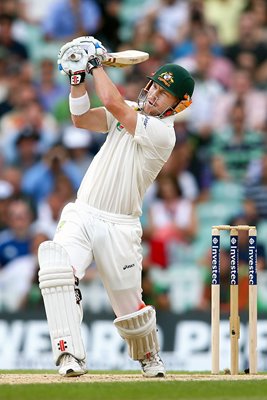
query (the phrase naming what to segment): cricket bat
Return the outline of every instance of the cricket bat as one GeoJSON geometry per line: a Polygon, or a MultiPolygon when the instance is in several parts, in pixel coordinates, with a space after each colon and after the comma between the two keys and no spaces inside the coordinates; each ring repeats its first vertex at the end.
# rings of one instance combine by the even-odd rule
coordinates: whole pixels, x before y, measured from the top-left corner
{"type": "MultiPolygon", "coordinates": [[[[124,51],[108,53],[107,52],[105,60],[102,61],[102,64],[108,66],[117,68],[121,68],[126,67],[132,65],[141,63],[145,61],[149,58],[149,54],[146,52],[141,51],[137,50],[126,50],[124,51]]],[[[81,55],[73,53],[70,58],[74,61],[79,61],[81,55]]]]}
{"type": "Polygon", "coordinates": [[[106,58],[102,63],[105,65],[113,67],[120,68],[126,67],[132,65],[141,63],[145,61],[149,58],[149,54],[145,52],[137,50],[124,50],[126,51],[115,52],[106,54],[106,58]]]}

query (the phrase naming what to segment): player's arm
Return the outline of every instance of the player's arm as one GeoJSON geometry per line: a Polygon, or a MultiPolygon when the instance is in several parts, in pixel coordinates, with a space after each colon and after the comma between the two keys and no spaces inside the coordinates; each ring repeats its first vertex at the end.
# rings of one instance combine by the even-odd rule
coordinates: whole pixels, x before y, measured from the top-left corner
{"type": "Polygon", "coordinates": [[[85,86],[86,66],[88,61],[88,57],[97,55],[101,56],[106,50],[99,41],[90,36],[91,37],[84,37],[86,46],[85,48],[80,45],[80,37],[63,45],[60,50],[58,56],[58,67],[60,72],[69,77],[71,88],[71,92],[69,98],[69,103],[72,120],[75,126],[81,128],[92,130],[96,132],[107,132],[108,128],[107,120],[105,110],[100,108],[90,109],[90,100],[85,86]]]}
{"type": "Polygon", "coordinates": [[[133,109],[127,104],[114,84],[101,66],[97,68],[93,68],[91,72],[93,76],[96,92],[103,104],[106,108],[126,129],[130,134],[134,135],[136,127],[137,121],[137,112],[133,109]]]}
{"type": "Polygon", "coordinates": [[[86,72],[91,74],[94,78],[96,93],[106,108],[115,118],[121,122],[129,133],[134,135],[137,121],[137,112],[127,105],[120,93],[103,69],[101,64],[102,56],[106,50],[99,41],[89,36],[85,47],[81,43],[80,38],[64,45],[60,50],[58,58],[59,69],[64,73],[69,75],[71,87],[70,108],[73,122],[77,127],[90,129],[102,132],[106,132],[108,128],[104,109],[90,109],[90,102],[84,83],[86,72]]]}
{"type": "Polygon", "coordinates": [[[90,109],[90,101],[87,92],[85,84],[81,82],[81,84],[75,86],[71,86],[70,99],[70,107],[71,115],[73,123],[76,127],[87,129],[97,132],[107,132],[108,128],[105,110],[102,108],[96,108],[90,109]],[[75,106],[83,103],[86,110],[86,103],[89,108],[87,111],[79,115],[75,111],[75,106]]]}
{"type": "MultiPolygon", "coordinates": [[[[92,74],[94,78],[95,89],[97,94],[105,108],[123,125],[130,134],[134,135],[137,121],[137,112],[127,104],[114,84],[105,72],[103,68],[101,66],[92,69],[92,74]]],[[[72,113],[72,118],[74,125],[81,128],[90,129],[99,132],[107,132],[108,128],[106,118],[106,114],[103,108],[96,108],[94,109],[90,109],[85,113],[79,116],[72,113]]],[[[84,83],[78,84],[80,85],[71,86],[71,101],[75,102],[75,98],[80,99],[86,94],[86,89],[84,83]]]]}

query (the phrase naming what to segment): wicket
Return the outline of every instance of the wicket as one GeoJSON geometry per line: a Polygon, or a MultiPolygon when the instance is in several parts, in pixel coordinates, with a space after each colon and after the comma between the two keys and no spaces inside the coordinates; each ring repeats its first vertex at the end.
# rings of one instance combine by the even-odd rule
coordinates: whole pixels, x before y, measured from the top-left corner
{"type": "Polygon", "coordinates": [[[224,225],[212,226],[212,266],[211,289],[211,343],[212,365],[211,370],[212,374],[219,374],[220,370],[219,362],[220,358],[219,350],[220,346],[220,250],[220,231],[225,230],[230,232],[230,326],[230,332],[231,374],[236,375],[239,371],[239,348],[238,343],[240,332],[240,323],[238,297],[238,272],[239,262],[238,233],[242,230],[248,231],[248,254],[249,264],[248,268],[249,286],[249,374],[257,374],[257,231],[255,226],[242,225],[236,226],[224,225]]]}

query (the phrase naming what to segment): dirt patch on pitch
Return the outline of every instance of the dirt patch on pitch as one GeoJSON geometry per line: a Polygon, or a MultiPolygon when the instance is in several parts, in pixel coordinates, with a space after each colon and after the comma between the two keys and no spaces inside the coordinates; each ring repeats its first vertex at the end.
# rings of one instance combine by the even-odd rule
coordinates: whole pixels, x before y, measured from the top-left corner
{"type": "Polygon", "coordinates": [[[214,381],[227,380],[231,381],[236,380],[262,380],[267,379],[267,375],[239,375],[235,376],[229,375],[215,375],[195,374],[191,375],[187,374],[169,374],[164,378],[145,378],[137,374],[87,374],[79,377],[65,378],[60,377],[58,374],[0,374],[0,384],[8,384],[12,385],[17,384],[40,384],[44,383],[48,384],[61,383],[84,383],[115,382],[119,382],[158,381],[214,381]]]}

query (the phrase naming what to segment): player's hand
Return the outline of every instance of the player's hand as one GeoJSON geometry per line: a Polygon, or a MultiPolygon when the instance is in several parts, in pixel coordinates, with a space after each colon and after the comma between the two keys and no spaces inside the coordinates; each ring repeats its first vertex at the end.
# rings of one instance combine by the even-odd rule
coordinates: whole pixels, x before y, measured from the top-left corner
{"type": "Polygon", "coordinates": [[[58,55],[58,68],[61,73],[69,75],[70,80],[71,85],[77,85],[83,82],[85,78],[85,71],[88,59],[88,56],[85,50],[80,46],[72,42],[69,42],[64,45],[61,48],[58,55]]]}
{"type": "Polygon", "coordinates": [[[102,44],[102,42],[92,36],[82,36],[73,40],[73,42],[77,44],[83,48],[86,52],[88,55],[88,57],[95,56],[99,57],[102,62],[106,57],[107,51],[107,50],[102,44]]]}
{"type": "Polygon", "coordinates": [[[101,67],[102,65],[101,60],[99,56],[91,56],[88,61],[87,63],[86,70],[87,73],[92,74],[93,69],[96,68],[101,67]]]}
{"type": "Polygon", "coordinates": [[[186,94],[185,96],[184,94],[184,100],[180,101],[180,102],[177,106],[175,110],[176,110],[177,113],[179,113],[186,109],[187,108],[192,104],[192,100],[190,96],[186,94]]]}

